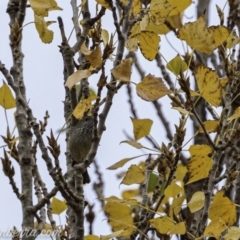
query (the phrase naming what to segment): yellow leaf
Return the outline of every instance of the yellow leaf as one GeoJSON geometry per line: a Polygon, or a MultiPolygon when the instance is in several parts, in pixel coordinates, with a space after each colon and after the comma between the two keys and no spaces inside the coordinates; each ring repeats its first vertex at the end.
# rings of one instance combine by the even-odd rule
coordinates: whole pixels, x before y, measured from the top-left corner
{"type": "Polygon", "coordinates": [[[234,112],[232,116],[227,119],[228,124],[229,123],[234,120],[240,117],[240,107],[238,107],[234,112]]]}
{"type": "Polygon", "coordinates": [[[205,15],[202,15],[201,17],[196,20],[198,21],[188,23],[183,26],[178,32],[178,36],[181,40],[185,40],[190,47],[206,54],[210,54],[220,45],[226,40],[229,34],[226,27],[220,26],[208,28],[207,28],[205,20],[205,15]]]}
{"type": "Polygon", "coordinates": [[[7,84],[4,81],[3,84],[0,88],[0,104],[4,109],[8,109],[15,108],[16,106],[15,100],[11,91],[7,84]]]}
{"type": "Polygon", "coordinates": [[[169,4],[168,0],[151,0],[150,10],[151,18],[154,24],[157,25],[163,24],[166,20],[166,19],[170,13],[174,8],[171,4],[169,4]]]}
{"type": "Polygon", "coordinates": [[[142,9],[142,6],[141,1],[137,0],[133,0],[132,3],[131,13],[132,13],[134,17],[138,15],[142,9]]]}
{"type": "Polygon", "coordinates": [[[226,47],[230,49],[237,45],[240,41],[240,39],[237,35],[235,31],[232,31],[229,35],[226,41],[227,42],[226,47]]]}
{"type": "Polygon", "coordinates": [[[229,37],[229,32],[227,28],[223,26],[212,26],[210,27],[209,28],[210,34],[212,35],[215,41],[215,45],[218,46],[220,46],[226,39],[227,41],[228,35],[229,37]]]}
{"type": "Polygon", "coordinates": [[[216,217],[220,218],[224,221],[227,226],[231,226],[235,223],[236,219],[236,207],[228,197],[223,196],[224,192],[222,191],[218,191],[220,192],[217,192],[213,199],[213,201],[210,207],[209,211],[209,215],[208,217],[212,220],[216,217]]]}
{"type": "Polygon", "coordinates": [[[90,109],[92,108],[92,103],[90,103],[98,98],[97,96],[90,96],[86,99],[85,99],[78,103],[73,112],[74,117],[77,119],[81,120],[83,117],[85,112],[86,112],[90,109]]]}
{"type": "Polygon", "coordinates": [[[160,41],[160,37],[155,33],[147,31],[142,31],[142,32],[136,35],[137,38],[139,42],[139,46],[144,57],[150,61],[154,60],[156,55],[158,52],[158,48],[160,41]]]}
{"type": "Polygon", "coordinates": [[[126,143],[138,149],[144,148],[144,146],[140,143],[135,140],[124,140],[126,141],[121,141],[120,144],[122,143],[126,143]]]}
{"type": "Polygon", "coordinates": [[[190,91],[191,96],[194,96],[192,97],[197,96],[195,97],[201,96],[198,92],[191,90],[190,91]]]}
{"type": "Polygon", "coordinates": [[[227,232],[224,236],[224,240],[231,240],[229,239],[234,240],[239,240],[240,236],[240,228],[232,226],[233,227],[228,228],[227,232]]]}
{"type": "Polygon", "coordinates": [[[186,71],[188,68],[187,64],[183,61],[179,55],[180,54],[176,55],[176,57],[175,57],[169,62],[168,62],[166,66],[168,70],[169,70],[175,74],[175,75],[179,75],[182,72],[186,71]]]}
{"type": "MultiPolygon", "coordinates": [[[[204,122],[203,123],[207,132],[210,133],[217,132],[219,129],[219,121],[217,120],[208,120],[204,122]]],[[[199,132],[204,132],[201,126],[200,125],[199,132]]]]}
{"type": "Polygon", "coordinates": [[[103,7],[109,10],[112,10],[109,4],[106,0],[97,0],[95,1],[103,7]]]}
{"type": "Polygon", "coordinates": [[[166,188],[164,192],[165,196],[169,197],[173,197],[173,198],[177,196],[182,190],[182,189],[178,184],[177,185],[175,181],[171,181],[173,182],[166,188]]]}
{"type": "Polygon", "coordinates": [[[158,77],[160,78],[155,77],[154,75],[148,74],[141,82],[137,84],[136,89],[138,96],[147,101],[155,101],[164,96],[171,93],[171,91],[167,88],[162,80],[162,78],[158,77]]]}
{"type": "Polygon", "coordinates": [[[115,203],[116,203],[124,205],[137,206],[139,206],[139,202],[138,204],[137,200],[133,199],[120,199],[114,196],[110,196],[112,197],[104,198],[102,199],[108,202],[115,203]]]}
{"type": "Polygon", "coordinates": [[[104,46],[106,46],[108,42],[109,38],[109,34],[107,30],[103,29],[102,28],[101,35],[103,42],[104,46]]]}
{"type": "Polygon", "coordinates": [[[211,168],[213,163],[212,159],[207,156],[212,152],[212,149],[207,145],[192,145],[189,149],[190,155],[191,153],[191,158],[187,166],[189,174],[190,172],[189,180],[187,184],[194,182],[195,182],[201,179],[206,178],[209,176],[209,172],[211,168]]]}
{"type": "Polygon", "coordinates": [[[160,233],[165,234],[185,234],[186,232],[186,228],[184,223],[182,222],[178,223],[174,223],[174,220],[166,216],[163,217],[152,219],[149,221],[152,226],[157,229],[160,233]]]}
{"type": "Polygon", "coordinates": [[[176,217],[177,216],[182,208],[183,203],[185,199],[185,196],[182,196],[174,198],[172,204],[170,206],[170,216],[174,217],[173,216],[173,213],[176,217]]]}
{"type": "Polygon", "coordinates": [[[187,203],[189,204],[187,204],[191,212],[192,213],[193,213],[203,208],[205,200],[205,194],[203,192],[199,191],[198,191],[196,192],[195,192],[191,198],[191,200],[187,203]]]}
{"type": "Polygon", "coordinates": [[[183,179],[184,179],[187,172],[187,170],[186,166],[185,166],[182,164],[178,164],[177,167],[175,174],[175,177],[176,181],[183,181],[183,179]]]}
{"type": "Polygon", "coordinates": [[[98,236],[94,235],[86,235],[85,237],[84,235],[84,240],[100,240],[100,238],[98,236]]]}
{"type": "Polygon", "coordinates": [[[139,193],[139,189],[133,189],[131,190],[126,190],[122,192],[122,198],[125,199],[135,198],[138,194],[139,193]]]}
{"type": "MultiPolygon", "coordinates": [[[[150,19],[149,23],[146,29],[148,31],[155,32],[157,34],[166,34],[171,31],[171,30],[168,25],[164,24],[159,25],[155,25],[151,19],[150,19]]],[[[178,15],[175,15],[167,17],[166,21],[170,24],[171,27],[175,29],[175,28],[180,29],[182,26],[181,18],[182,18],[179,13],[178,15]]]]}
{"type": "Polygon", "coordinates": [[[220,239],[221,234],[226,228],[227,230],[227,227],[225,223],[222,218],[215,217],[205,229],[204,233],[204,237],[215,237],[216,239],[220,239]]]}
{"type": "Polygon", "coordinates": [[[83,43],[80,50],[81,50],[81,51],[85,56],[89,62],[90,62],[93,67],[93,68],[100,67],[101,67],[102,63],[102,55],[101,48],[99,47],[95,48],[97,49],[92,50],[92,51],[87,48],[85,44],[86,43],[83,43]]]}
{"type": "Polygon", "coordinates": [[[34,14],[34,18],[35,26],[38,32],[39,36],[42,41],[42,42],[47,43],[51,43],[53,39],[53,31],[48,29],[49,24],[44,20],[44,17],[36,15],[37,14],[34,14]]]}
{"type": "Polygon", "coordinates": [[[192,4],[192,0],[180,0],[182,1],[176,0],[168,0],[169,2],[174,8],[169,15],[172,16],[178,14],[182,14],[182,12],[192,4]]]}
{"type": "Polygon", "coordinates": [[[29,0],[31,7],[36,15],[43,17],[47,17],[50,10],[63,10],[56,4],[58,3],[54,0],[29,0]]]}
{"type": "Polygon", "coordinates": [[[141,138],[146,136],[149,135],[153,122],[151,119],[139,119],[131,118],[133,125],[134,138],[137,140],[141,139],[141,138]]]}
{"type": "Polygon", "coordinates": [[[52,205],[51,203],[52,209],[52,213],[55,214],[59,215],[68,208],[67,207],[67,206],[65,202],[60,200],[55,197],[53,197],[52,200],[52,205]]]}
{"type": "Polygon", "coordinates": [[[121,183],[127,185],[136,184],[140,184],[144,182],[145,180],[145,171],[141,169],[141,168],[136,165],[131,165],[126,174],[124,178],[121,183]]]}
{"type": "Polygon", "coordinates": [[[65,86],[69,88],[70,91],[74,85],[79,82],[83,79],[88,78],[90,75],[91,77],[91,71],[87,70],[77,70],[76,72],[69,76],[65,84],[65,86]]]}
{"type": "Polygon", "coordinates": [[[132,62],[133,62],[132,58],[128,58],[130,59],[126,59],[121,62],[118,66],[112,69],[111,68],[111,72],[116,80],[120,80],[125,82],[129,82],[131,77],[131,72],[132,62]]]}
{"type": "MultiPolygon", "coordinates": [[[[124,237],[130,237],[130,236],[134,229],[133,223],[132,212],[129,206],[116,202],[107,202],[105,206],[104,205],[104,210],[105,210],[109,217],[109,222],[114,232],[117,231],[122,230],[127,228],[127,231],[124,232],[124,237]]],[[[121,233],[121,236],[123,236],[123,233],[121,233]]]]}
{"type": "Polygon", "coordinates": [[[128,162],[134,159],[140,157],[138,156],[130,158],[125,158],[121,160],[107,168],[109,170],[115,170],[123,166],[128,162]]]}
{"type": "Polygon", "coordinates": [[[201,94],[204,99],[211,104],[216,107],[220,106],[221,104],[221,91],[222,89],[219,78],[216,72],[211,69],[204,66],[198,66],[196,71],[195,75],[197,82],[198,87],[201,94]]]}

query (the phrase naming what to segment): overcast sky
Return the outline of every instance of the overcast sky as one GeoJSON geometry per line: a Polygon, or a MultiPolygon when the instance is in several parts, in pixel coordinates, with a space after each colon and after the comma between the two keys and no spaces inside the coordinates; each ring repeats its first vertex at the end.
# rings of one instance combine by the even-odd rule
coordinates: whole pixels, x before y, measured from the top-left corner
{"type": "MultiPolygon", "coordinates": [[[[28,24],[23,31],[23,44],[22,48],[25,56],[24,61],[24,79],[27,89],[27,96],[34,115],[38,120],[42,120],[46,110],[49,110],[50,118],[46,132],[48,136],[51,128],[55,134],[64,125],[63,108],[64,93],[63,80],[63,64],[61,55],[58,47],[61,43],[61,39],[57,22],[49,27],[54,31],[54,41],[50,44],[44,44],[40,40],[34,24],[28,24]]],[[[100,167],[105,183],[105,187],[104,192],[106,197],[113,195],[120,197],[122,190],[127,187],[120,185],[121,180],[116,178],[116,174],[127,169],[132,163],[137,163],[145,158],[135,160],[125,166],[121,170],[115,171],[110,171],[105,169],[122,158],[137,156],[148,151],[137,150],[127,145],[123,144],[118,144],[126,138],[122,131],[126,131],[130,136],[133,136],[132,130],[131,115],[127,101],[126,89],[124,86],[114,97],[113,104],[106,123],[107,129],[104,133],[98,151],[96,159],[100,167]]],[[[16,198],[11,189],[7,179],[0,170],[0,181],[2,194],[0,200],[0,231],[11,228],[13,226],[20,228],[21,224],[21,207],[20,203],[16,198]]],[[[159,145],[164,141],[167,143],[162,124],[157,120],[155,111],[151,104],[142,100],[136,96],[133,84],[134,100],[137,111],[140,118],[149,118],[154,121],[151,134],[159,145]]],[[[0,0],[0,24],[1,28],[0,47],[0,60],[10,69],[12,62],[11,53],[9,45],[9,18],[6,12],[7,0],[0,0]]],[[[94,234],[108,234],[112,231],[108,228],[106,217],[101,212],[98,201],[95,194],[92,190],[92,183],[96,180],[92,177],[93,182],[85,187],[85,197],[91,204],[95,203],[95,212],[97,215],[97,224],[94,224],[94,234]]],[[[52,11],[47,19],[57,21],[57,17],[62,16],[67,36],[68,37],[72,29],[72,23],[71,19],[72,15],[70,1],[58,1],[59,5],[64,11],[52,11]]],[[[171,129],[174,130],[174,124],[177,124],[180,116],[176,111],[170,109],[170,103],[167,97],[163,97],[160,101],[163,105],[164,112],[171,123],[171,129]]],[[[149,62],[145,59],[141,57],[141,64],[146,74],[150,73],[158,77],[161,76],[159,69],[156,69],[156,62],[149,62]]],[[[170,60],[177,54],[168,44],[164,36],[161,36],[161,52],[167,60],[170,60]]],[[[38,162],[43,178],[46,183],[49,191],[53,186],[53,182],[49,176],[44,162],[41,158],[41,154],[39,151],[38,158],[38,162]]],[[[215,8],[216,3],[222,8],[226,1],[211,0],[211,10],[210,25],[217,25],[219,22],[215,8]]],[[[108,9],[103,19],[102,27],[110,32],[114,32],[112,17],[108,9]]],[[[184,22],[194,21],[196,1],[187,10],[184,15],[184,22]]],[[[63,133],[59,140],[62,151],[60,159],[62,168],[65,170],[65,138],[63,133]]],[[[6,123],[3,108],[0,108],[0,135],[5,135],[6,129],[6,123]]],[[[33,11],[28,7],[25,21],[25,25],[33,21],[33,11]]],[[[13,160],[16,173],[15,180],[19,188],[21,189],[19,170],[17,165],[13,160]]],[[[11,131],[14,126],[13,114],[14,109],[7,112],[11,131]]],[[[96,90],[98,75],[91,77],[89,81],[92,88],[96,90]]],[[[183,53],[183,46],[180,41],[174,40],[174,47],[178,49],[179,53],[183,53]]],[[[139,77],[134,70],[132,76],[132,82],[139,82],[139,77]]],[[[61,223],[65,223],[65,214],[60,215],[61,223]]],[[[94,169],[92,165],[89,171],[91,176],[93,176],[94,169]]],[[[187,140],[192,136],[192,130],[188,131],[187,140]]],[[[139,142],[151,147],[147,141],[142,140],[139,142]]],[[[167,35],[169,40],[174,39],[172,33],[167,35]]],[[[73,34],[70,43],[73,44],[75,39],[73,34]]],[[[95,11],[95,6],[93,3],[91,10],[95,11]]],[[[112,66],[109,60],[108,69],[112,66]]],[[[0,146],[4,145],[1,139],[0,140],[0,146]]],[[[57,215],[54,219],[59,223],[57,215]]],[[[109,71],[106,71],[106,75],[110,76],[109,71]]],[[[2,156],[2,149],[0,149],[0,156],[2,156]]],[[[132,186],[128,189],[136,188],[136,186],[132,186]]],[[[5,78],[0,73],[1,79],[5,78]]],[[[57,197],[62,198],[59,193],[57,197]]]]}

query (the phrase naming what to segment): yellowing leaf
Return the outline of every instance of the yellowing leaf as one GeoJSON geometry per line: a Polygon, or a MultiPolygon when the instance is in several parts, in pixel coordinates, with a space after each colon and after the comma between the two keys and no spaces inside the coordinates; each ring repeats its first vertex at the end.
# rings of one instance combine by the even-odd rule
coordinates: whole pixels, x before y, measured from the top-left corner
{"type": "Polygon", "coordinates": [[[85,99],[78,103],[73,112],[74,117],[77,119],[81,120],[83,117],[85,112],[87,112],[90,108],[91,110],[92,106],[91,102],[97,99],[99,97],[95,96],[90,96],[86,99],[85,99]]]}
{"type": "Polygon", "coordinates": [[[163,217],[152,219],[149,221],[152,226],[157,229],[160,233],[165,234],[185,234],[186,232],[186,228],[184,223],[182,222],[178,223],[174,223],[174,220],[166,216],[163,217]]]}
{"type": "Polygon", "coordinates": [[[137,0],[133,0],[132,3],[131,14],[132,12],[133,16],[135,16],[139,14],[142,9],[142,5],[141,1],[137,0]]]}
{"type": "MultiPolygon", "coordinates": [[[[204,122],[203,123],[207,132],[210,133],[217,132],[219,129],[219,121],[217,120],[208,120],[204,122]]],[[[200,125],[199,132],[204,132],[201,126],[200,125]]]]}
{"type": "Polygon", "coordinates": [[[179,53],[177,56],[173,58],[170,62],[168,62],[166,66],[167,68],[168,69],[176,75],[178,75],[182,72],[186,71],[188,68],[187,64],[183,61],[179,55],[179,53]]]}
{"type": "Polygon", "coordinates": [[[197,21],[185,24],[178,32],[178,36],[181,40],[185,40],[189,46],[193,47],[192,48],[197,50],[206,54],[211,54],[213,51],[215,49],[226,40],[229,34],[226,27],[220,26],[215,27],[207,28],[205,20],[205,16],[204,15],[197,19],[197,21]]]}
{"type": "Polygon", "coordinates": [[[216,72],[211,69],[204,66],[198,66],[196,71],[195,75],[197,82],[198,87],[201,94],[204,99],[211,104],[216,107],[220,106],[221,104],[221,90],[222,90],[219,78],[216,72]]]}
{"type": "Polygon", "coordinates": [[[137,206],[139,206],[139,202],[138,204],[137,200],[133,199],[120,199],[114,196],[110,196],[112,197],[104,198],[102,199],[108,202],[115,203],[116,203],[124,205],[137,206]]]}
{"type": "Polygon", "coordinates": [[[109,10],[112,10],[109,4],[106,0],[97,0],[95,1],[103,7],[109,10]]]}
{"type": "Polygon", "coordinates": [[[164,23],[169,14],[174,8],[171,4],[169,4],[168,0],[151,0],[150,10],[151,18],[153,22],[155,25],[159,25],[164,23]]]}
{"type": "Polygon", "coordinates": [[[191,199],[188,203],[189,204],[187,204],[191,212],[192,213],[193,213],[203,208],[205,200],[205,194],[203,192],[199,191],[198,191],[194,193],[191,199]]]}
{"type": "Polygon", "coordinates": [[[214,196],[212,204],[211,203],[209,211],[209,215],[208,217],[212,220],[216,217],[223,219],[223,220],[227,226],[231,226],[235,223],[236,219],[236,207],[228,197],[223,196],[224,192],[222,191],[220,191],[214,196]]]}
{"type": "Polygon", "coordinates": [[[140,157],[138,156],[130,158],[125,158],[121,160],[107,168],[109,170],[114,170],[119,168],[123,166],[128,162],[134,159],[140,157]]]}
{"type": "Polygon", "coordinates": [[[8,109],[15,108],[16,106],[15,100],[11,91],[7,84],[4,81],[3,84],[0,88],[0,104],[4,109],[8,109]]]}
{"type": "Polygon", "coordinates": [[[160,41],[160,37],[155,33],[147,31],[142,31],[142,32],[136,35],[137,38],[139,42],[139,46],[144,57],[150,61],[154,60],[156,55],[158,52],[158,48],[160,41]]]}
{"type": "Polygon", "coordinates": [[[58,3],[54,0],[29,0],[31,7],[36,15],[43,17],[47,17],[50,10],[63,10],[56,4],[58,3]]]}
{"type": "Polygon", "coordinates": [[[118,66],[112,69],[111,68],[111,72],[116,80],[120,80],[125,82],[129,82],[131,77],[131,72],[132,62],[133,62],[132,58],[128,58],[130,59],[126,59],[121,62],[118,66]]]}
{"type": "Polygon", "coordinates": [[[230,49],[232,48],[240,42],[240,39],[237,35],[235,31],[232,31],[229,35],[226,41],[227,42],[226,47],[230,49]]]}
{"type": "Polygon", "coordinates": [[[184,0],[178,1],[180,0],[168,0],[169,2],[174,8],[169,15],[171,16],[182,13],[184,10],[192,4],[192,0],[184,0]]]}
{"type": "Polygon", "coordinates": [[[172,183],[166,188],[164,192],[165,196],[169,197],[173,197],[173,198],[177,196],[182,190],[182,188],[177,184],[175,183],[177,182],[172,181],[172,183]]]}
{"type": "Polygon", "coordinates": [[[240,117],[240,107],[238,107],[234,112],[232,116],[227,119],[228,124],[229,123],[234,120],[240,117]]]}
{"type": "Polygon", "coordinates": [[[102,63],[102,55],[101,48],[99,47],[95,48],[97,49],[92,50],[92,51],[87,48],[85,44],[86,43],[83,43],[80,50],[81,50],[81,51],[85,56],[89,62],[90,62],[93,67],[93,68],[100,67],[101,67],[102,63]]]}
{"type": "Polygon", "coordinates": [[[51,203],[52,208],[52,212],[53,214],[57,214],[59,215],[68,208],[67,207],[67,206],[65,202],[60,200],[55,197],[53,197],[52,200],[52,205],[51,203]]]}
{"type": "Polygon", "coordinates": [[[229,34],[229,32],[227,28],[223,26],[211,26],[209,29],[210,33],[213,37],[215,41],[215,45],[218,46],[219,46],[228,38],[229,34]]]}
{"type": "MultiPolygon", "coordinates": [[[[128,228],[128,229],[124,234],[125,237],[130,237],[130,236],[133,231],[134,227],[130,227],[134,225],[133,221],[131,208],[127,206],[127,205],[116,202],[107,202],[105,206],[104,205],[104,209],[107,213],[109,217],[109,222],[114,231],[117,231],[122,230],[128,228]]],[[[122,233],[121,236],[123,236],[122,233]]]]}
{"type": "Polygon", "coordinates": [[[51,43],[53,39],[53,31],[48,29],[47,27],[51,24],[47,22],[44,19],[44,17],[36,15],[37,14],[34,14],[34,18],[35,26],[39,34],[39,36],[42,41],[42,42],[47,43],[51,43]]]}
{"type": "Polygon", "coordinates": [[[85,237],[84,235],[84,240],[100,240],[100,238],[98,236],[94,235],[86,235],[85,237]]]}
{"type": "Polygon", "coordinates": [[[172,204],[170,206],[170,216],[173,216],[173,213],[176,217],[177,216],[182,208],[183,203],[185,199],[185,196],[182,196],[174,198],[172,204]]]}
{"type": "Polygon", "coordinates": [[[134,138],[137,140],[141,139],[141,138],[146,136],[149,135],[153,122],[151,119],[139,119],[131,118],[133,125],[134,138]]]}
{"type": "Polygon", "coordinates": [[[145,171],[136,165],[131,165],[126,174],[124,178],[121,183],[125,184],[126,185],[136,184],[140,184],[144,182],[145,180],[145,171]]]}
{"type": "Polygon", "coordinates": [[[186,166],[185,166],[182,164],[178,164],[177,167],[177,169],[175,173],[175,177],[176,181],[183,181],[184,178],[187,172],[187,170],[186,166]]]}
{"type": "Polygon", "coordinates": [[[124,141],[119,142],[122,143],[126,143],[138,149],[144,148],[144,146],[140,143],[135,140],[126,140],[124,141]]]}
{"type": "Polygon", "coordinates": [[[187,166],[189,174],[190,172],[189,180],[187,184],[198,181],[199,180],[208,177],[210,169],[211,169],[213,163],[212,159],[207,156],[212,152],[212,149],[207,145],[192,145],[189,149],[190,155],[191,153],[191,158],[187,166]]]}
{"type": "Polygon", "coordinates": [[[171,93],[171,91],[167,88],[162,80],[162,78],[158,77],[160,78],[155,77],[154,75],[148,74],[141,82],[137,84],[136,89],[138,96],[147,101],[155,101],[164,96],[171,93]]]}
{"type": "Polygon", "coordinates": [[[139,193],[139,189],[133,189],[131,190],[126,190],[122,192],[122,198],[125,199],[135,198],[138,194],[139,193]]]}
{"type": "Polygon", "coordinates": [[[204,237],[215,237],[216,239],[220,239],[221,234],[226,228],[227,230],[227,227],[225,223],[222,218],[215,217],[205,229],[204,233],[204,237]]]}
{"type": "Polygon", "coordinates": [[[106,46],[108,42],[109,38],[109,34],[107,30],[103,29],[102,28],[101,35],[103,42],[104,46],[106,46]]]}
{"type": "MultiPolygon", "coordinates": [[[[151,19],[150,19],[149,23],[146,29],[148,31],[155,32],[157,34],[166,34],[171,31],[171,30],[168,25],[164,24],[159,25],[155,25],[151,19]]],[[[167,17],[166,21],[169,23],[172,28],[175,28],[180,29],[182,27],[181,18],[180,14],[176,15],[167,17]]]]}
{"type": "Polygon", "coordinates": [[[69,88],[71,90],[74,85],[79,82],[83,79],[88,78],[90,75],[91,77],[91,72],[88,70],[77,70],[76,72],[69,76],[65,84],[65,86],[69,88]]]}
{"type": "Polygon", "coordinates": [[[228,228],[227,232],[224,236],[224,240],[231,240],[229,239],[234,240],[239,240],[240,236],[240,228],[233,226],[229,228],[228,228]]]}

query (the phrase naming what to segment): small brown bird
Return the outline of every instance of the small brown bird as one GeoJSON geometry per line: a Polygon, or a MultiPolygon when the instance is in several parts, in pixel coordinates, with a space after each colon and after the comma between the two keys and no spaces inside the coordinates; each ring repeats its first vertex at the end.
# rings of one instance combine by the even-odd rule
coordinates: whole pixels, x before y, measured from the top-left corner
{"type": "MultiPolygon", "coordinates": [[[[72,157],[76,163],[80,163],[83,162],[90,150],[92,142],[93,123],[93,119],[92,116],[85,116],[83,119],[79,120],[77,124],[73,128],[70,135],[69,144],[69,149],[72,157]]],[[[83,174],[83,183],[90,183],[90,179],[87,169],[83,174]]]]}

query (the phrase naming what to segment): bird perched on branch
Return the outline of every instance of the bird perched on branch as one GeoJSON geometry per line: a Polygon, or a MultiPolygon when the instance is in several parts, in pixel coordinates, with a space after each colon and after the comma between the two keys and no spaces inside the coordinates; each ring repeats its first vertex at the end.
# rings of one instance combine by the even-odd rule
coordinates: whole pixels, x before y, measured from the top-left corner
{"type": "MultiPolygon", "coordinates": [[[[69,141],[69,148],[71,155],[74,160],[75,163],[79,163],[83,162],[90,150],[92,142],[93,124],[93,120],[92,116],[85,116],[84,118],[78,121],[76,125],[72,128],[69,141]]],[[[83,183],[90,183],[90,179],[87,169],[83,174],[83,183]]]]}

